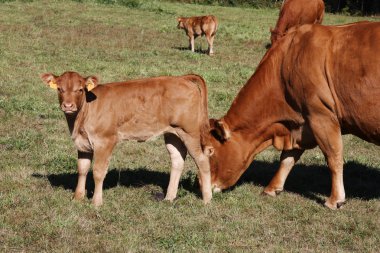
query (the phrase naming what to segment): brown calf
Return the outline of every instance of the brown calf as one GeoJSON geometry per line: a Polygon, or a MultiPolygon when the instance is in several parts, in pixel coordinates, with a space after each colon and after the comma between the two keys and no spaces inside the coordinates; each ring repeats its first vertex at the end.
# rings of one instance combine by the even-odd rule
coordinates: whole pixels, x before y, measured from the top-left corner
{"type": "Polygon", "coordinates": [[[292,27],[297,25],[308,24],[321,24],[323,19],[325,6],[323,0],[284,0],[283,4],[282,4],[278,20],[275,29],[270,29],[271,35],[271,41],[272,45],[287,32],[288,29],[292,27]]]}
{"type": "Polygon", "coordinates": [[[209,15],[210,16],[188,17],[190,18],[181,17],[177,18],[178,23],[177,28],[180,29],[184,29],[186,33],[189,38],[189,48],[194,53],[194,39],[200,36],[205,35],[208,43],[208,54],[210,55],[214,54],[213,49],[213,43],[216,32],[218,26],[218,22],[215,16],[209,15]]]}
{"type": "Polygon", "coordinates": [[[207,139],[203,138],[209,130],[207,103],[207,89],[204,81],[200,76],[190,75],[175,77],[159,77],[99,85],[97,78],[92,76],[85,78],[74,72],[65,72],[60,77],[49,73],[41,75],[42,80],[52,88],[57,90],[61,110],[65,113],[71,136],[78,151],[78,168],[79,176],[74,198],[79,199],[84,198],[86,177],[91,164],[92,158],[94,158],[93,174],[95,183],[93,202],[94,206],[100,206],[102,202],[102,185],[107,172],[112,150],[119,141],[128,140],[144,141],[164,133],[165,143],[172,162],[170,180],[165,199],[172,201],[176,196],[179,182],[187,152],[192,156],[199,170],[199,178],[204,203],[210,202],[212,196],[210,178],[209,157],[202,151],[206,149],[207,139]]]}
{"type": "Polygon", "coordinates": [[[345,193],[343,181],[343,149],[342,134],[353,134],[367,141],[380,145],[380,22],[361,22],[339,26],[305,25],[292,29],[280,40],[271,47],[261,61],[255,72],[238,94],[225,116],[219,120],[211,120],[214,137],[210,140],[214,148],[214,154],[210,159],[212,185],[218,189],[224,189],[234,184],[248,167],[256,155],[271,145],[282,151],[280,168],[264,191],[269,195],[274,196],[283,189],[285,181],[292,168],[304,151],[318,145],[324,154],[331,174],[332,187],[330,196],[324,204],[331,209],[339,208],[345,200],[345,193]]]}

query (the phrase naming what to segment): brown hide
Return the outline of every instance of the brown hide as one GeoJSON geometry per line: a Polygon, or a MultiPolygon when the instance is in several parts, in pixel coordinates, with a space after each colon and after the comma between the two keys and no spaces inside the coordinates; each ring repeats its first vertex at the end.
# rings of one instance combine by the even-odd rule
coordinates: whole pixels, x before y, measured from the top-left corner
{"type": "Polygon", "coordinates": [[[107,171],[110,158],[113,148],[119,141],[128,140],[145,141],[161,134],[165,134],[165,142],[172,161],[172,170],[166,199],[173,200],[176,196],[180,176],[187,150],[194,159],[200,171],[200,180],[204,202],[210,201],[211,197],[210,175],[208,158],[203,152],[207,145],[209,128],[207,106],[207,89],[204,81],[200,76],[190,75],[175,77],[159,77],[98,85],[95,77],[84,78],[74,72],[66,72],[60,76],[45,74],[41,76],[44,82],[53,88],[57,89],[61,108],[65,113],[72,138],[78,150],[78,164],[79,178],[75,196],[76,200],[84,197],[85,178],[94,155],[94,171],[95,189],[93,201],[95,205],[102,205],[102,184],[107,171]]]}
{"type": "Polygon", "coordinates": [[[194,39],[200,36],[204,36],[205,34],[209,46],[208,50],[208,54],[211,55],[213,54],[213,43],[215,35],[217,30],[218,24],[216,17],[212,15],[207,16],[191,17],[185,18],[187,17],[181,17],[177,18],[178,23],[177,28],[180,29],[184,29],[186,33],[189,38],[189,49],[194,52],[194,39]]]}
{"type": "Polygon", "coordinates": [[[271,43],[273,44],[287,32],[291,27],[304,24],[321,24],[323,19],[325,6],[323,0],[285,0],[281,8],[278,20],[274,29],[271,29],[271,43]]]}
{"type": "Polygon", "coordinates": [[[274,178],[266,189],[270,195],[282,189],[287,175],[304,150],[318,145],[325,155],[332,177],[332,186],[331,195],[325,204],[332,209],[338,207],[345,198],[343,183],[343,150],[341,134],[354,134],[367,141],[380,145],[380,51],[380,23],[361,22],[339,26],[304,25],[291,31],[269,49],[255,72],[238,94],[226,115],[220,120],[210,120],[213,136],[212,141],[215,151],[211,159],[212,184],[219,189],[224,189],[233,185],[247,168],[256,154],[271,145],[283,151],[280,168],[274,178]]]}

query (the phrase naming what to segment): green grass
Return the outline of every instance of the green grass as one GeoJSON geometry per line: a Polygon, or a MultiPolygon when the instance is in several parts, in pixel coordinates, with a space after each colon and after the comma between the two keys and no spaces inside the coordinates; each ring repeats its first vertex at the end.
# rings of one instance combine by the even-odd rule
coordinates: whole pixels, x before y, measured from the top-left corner
{"type": "MultiPolygon", "coordinates": [[[[169,178],[170,163],[162,138],[150,143],[121,143],[115,150],[105,184],[103,207],[96,211],[88,199],[82,202],[71,201],[76,181],[76,151],[70,138],[63,114],[59,111],[56,94],[45,86],[39,78],[40,73],[51,72],[58,74],[68,70],[74,70],[84,75],[98,75],[102,82],[106,82],[161,75],[201,74],[209,86],[209,109],[211,117],[221,117],[228,109],[235,95],[252,74],[265,52],[265,46],[269,41],[269,27],[275,24],[279,10],[234,8],[178,4],[158,1],[141,1],[140,5],[129,8],[124,6],[95,4],[89,1],[19,1],[0,4],[0,248],[2,252],[234,252],[380,252],[380,148],[352,136],[345,136],[345,179],[348,202],[341,211],[329,211],[319,203],[329,194],[330,180],[323,156],[318,149],[306,152],[289,177],[283,194],[276,198],[261,197],[260,193],[273,175],[278,164],[279,152],[269,149],[260,154],[235,188],[215,196],[211,205],[203,206],[196,182],[196,170],[193,162],[188,158],[179,193],[179,198],[173,203],[157,202],[153,195],[165,191],[169,178]],[[215,41],[215,57],[180,49],[188,45],[184,32],[176,29],[176,17],[211,13],[219,17],[220,25],[215,41]]],[[[326,14],[325,24],[349,23],[363,18],[326,14]]],[[[196,49],[206,49],[207,45],[204,38],[197,38],[196,49]]],[[[88,195],[92,194],[93,182],[89,174],[88,195]]]]}

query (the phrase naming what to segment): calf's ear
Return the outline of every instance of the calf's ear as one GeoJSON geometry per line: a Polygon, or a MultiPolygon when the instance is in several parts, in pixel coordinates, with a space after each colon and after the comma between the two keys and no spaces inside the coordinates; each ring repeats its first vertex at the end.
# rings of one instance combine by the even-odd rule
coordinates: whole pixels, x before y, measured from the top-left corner
{"type": "Polygon", "coordinates": [[[98,78],[94,76],[91,76],[86,78],[86,83],[85,85],[88,91],[89,91],[95,88],[98,84],[98,78]]]}
{"type": "Polygon", "coordinates": [[[56,78],[58,78],[54,75],[50,73],[44,73],[46,74],[41,74],[40,77],[44,83],[48,85],[49,87],[53,89],[57,89],[57,85],[56,78]]]}

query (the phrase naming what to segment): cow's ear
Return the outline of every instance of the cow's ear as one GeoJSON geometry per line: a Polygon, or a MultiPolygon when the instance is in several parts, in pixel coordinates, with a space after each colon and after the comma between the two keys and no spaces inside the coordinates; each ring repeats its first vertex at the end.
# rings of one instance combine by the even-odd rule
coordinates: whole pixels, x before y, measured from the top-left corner
{"type": "Polygon", "coordinates": [[[177,17],[177,21],[179,22],[183,19],[181,17],[177,17]]]}
{"type": "Polygon", "coordinates": [[[49,87],[53,89],[57,89],[58,86],[57,85],[56,78],[58,78],[54,75],[50,73],[44,73],[46,74],[41,74],[40,77],[45,84],[49,86],[49,87]]]}
{"type": "Polygon", "coordinates": [[[231,133],[229,128],[227,124],[222,120],[220,120],[210,119],[210,125],[213,132],[214,130],[214,132],[221,141],[226,141],[231,138],[231,133]]]}
{"type": "Polygon", "coordinates": [[[206,155],[208,157],[214,156],[213,155],[215,151],[214,147],[210,146],[205,146],[203,150],[204,155],[206,155]]]}
{"type": "Polygon", "coordinates": [[[94,76],[89,76],[91,77],[87,77],[86,80],[86,84],[85,84],[87,91],[90,91],[95,88],[98,84],[98,78],[94,76]]]}
{"type": "Polygon", "coordinates": [[[271,26],[270,28],[270,33],[273,33],[274,31],[274,30],[271,26]]]}

